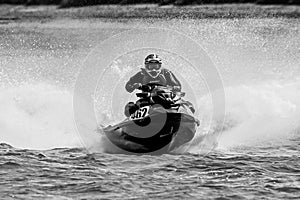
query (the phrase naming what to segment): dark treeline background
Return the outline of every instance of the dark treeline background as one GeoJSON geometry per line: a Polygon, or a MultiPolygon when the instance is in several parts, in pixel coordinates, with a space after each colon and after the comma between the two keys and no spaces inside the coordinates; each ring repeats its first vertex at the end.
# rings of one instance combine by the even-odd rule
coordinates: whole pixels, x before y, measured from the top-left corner
{"type": "Polygon", "coordinates": [[[268,5],[266,4],[283,5],[300,5],[300,0],[0,0],[0,4],[13,4],[36,5],[60,5],[60,7],[86,6],[90,5],[94,5],[117,4],[123,5],[132,4],[139,4],[152,3],[162,5],[179,5],[177,6],[184,5],[193,5],[210,4],[214,4],[237,3],[248,3],[263,4],[268,5]]]}

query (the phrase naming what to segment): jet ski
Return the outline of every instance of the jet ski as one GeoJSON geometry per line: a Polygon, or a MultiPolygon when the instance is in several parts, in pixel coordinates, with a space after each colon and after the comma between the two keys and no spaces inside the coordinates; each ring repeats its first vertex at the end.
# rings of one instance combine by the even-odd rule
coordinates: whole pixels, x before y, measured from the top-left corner
{"type": "Polygon", "coordinates": [[[128,116],[124,121],[112,126],[110,125],[104,128],[103,131],[109,141],[121,149],[125,152],[149,154],[159,154],[168,153],[184,144],[188,143],[193,139],[197,127],[201,123],[193,115],[195,111],[193,105],[189,102],[184,100],[185,92],[176,91],[171,87],[167,87],[155,84],[148,84],[142,86],[139,88],[141,92],[137,93],[138,101],[133,105],[134,109],[129,109],[129,113],[125,114],[128,116]]]}

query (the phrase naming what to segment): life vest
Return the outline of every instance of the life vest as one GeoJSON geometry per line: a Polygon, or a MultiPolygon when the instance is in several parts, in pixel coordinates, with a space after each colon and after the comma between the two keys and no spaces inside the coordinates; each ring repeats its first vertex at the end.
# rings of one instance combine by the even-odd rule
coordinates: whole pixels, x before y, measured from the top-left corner
{"type": "Polygon", "coordinates": [[[165,86],[167,85],[167,81],[165,76],[164,74],[165,70],[163,68],[160,74],[155,78],[151,77],[143,68],[142,71],[142,72],[144,76],[142,80],[142,84],[154,83],[165,86]]]}

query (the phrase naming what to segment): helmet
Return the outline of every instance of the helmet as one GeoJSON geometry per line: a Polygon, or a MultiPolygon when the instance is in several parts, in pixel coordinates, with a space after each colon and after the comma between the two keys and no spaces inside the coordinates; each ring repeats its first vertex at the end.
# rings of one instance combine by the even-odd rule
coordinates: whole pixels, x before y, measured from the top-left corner
{"type": "Polygon", "coordinates": [[[149,54],[145,59],[145,67],[146,71],[152,78],[156,78],[161,72],[161,68],[162,62],[158,55],[156,54],[149,54]]]}
{"type": "Polygon", "coordinates": [[[145,64],[151,63],[155,63],[162,64],[162,62],[158,55],[156,54],[149,54],[145,59],[145,64]]]}

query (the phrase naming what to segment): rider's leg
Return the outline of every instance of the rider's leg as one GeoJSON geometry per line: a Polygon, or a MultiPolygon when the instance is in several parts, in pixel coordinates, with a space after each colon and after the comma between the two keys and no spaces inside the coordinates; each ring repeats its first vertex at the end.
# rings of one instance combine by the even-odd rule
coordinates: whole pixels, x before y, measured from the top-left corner
{"type": "Polygon", "coordinates": [[[124,113],[126,117],[127,116],[128,117],[138,109],[138,107],[135,103],[134,105],[134,102],[129,102],[125,107],[124,113]]]}

